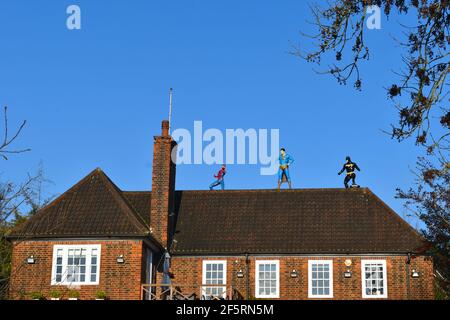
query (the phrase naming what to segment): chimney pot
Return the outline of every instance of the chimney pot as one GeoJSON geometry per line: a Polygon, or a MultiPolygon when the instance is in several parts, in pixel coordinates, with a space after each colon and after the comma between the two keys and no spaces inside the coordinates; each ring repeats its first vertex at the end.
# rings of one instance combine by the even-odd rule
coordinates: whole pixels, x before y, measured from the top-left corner
{"type": "Polygon", "coordinates": [[[162,123],[162,136],[166,137],[169,136],[169,121],[167,120],[163,120],[162,123]]]}

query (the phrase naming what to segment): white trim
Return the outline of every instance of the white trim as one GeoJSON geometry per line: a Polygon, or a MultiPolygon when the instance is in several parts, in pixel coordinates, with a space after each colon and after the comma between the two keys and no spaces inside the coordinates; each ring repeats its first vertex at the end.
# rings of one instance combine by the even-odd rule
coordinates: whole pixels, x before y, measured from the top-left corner
{"type": "MultiPolygon", "coordinates": [[[[224,287],[225,289],[223,294],[223,298],[226,298],[226,293],[227,273],[227,261],[225,260],[203,260],[202,267],[202,285],[207,283],[206,282],[206,265],[209,264],[222,264],[223,266],[223,284],[218,284],[217,287],[224,287]]],[[[202,296],[206,295],[205,294],[205,287],[202,286],[201,293],[202,296]]]]}
{"type": "Polygon", "coordinates": [[[280,273],[279,260],[256,260],[255,263],[255,297],[258,298],[279,298],[280,294],[280,273]],[[259,265],[261,265],[262,264],[275,264],[276,266],[276,293],[267,295],[265,294],[259,294],[259,265]]]}
{"type": "MultiPolygon", "coordinates": [[[[253,254],[249,254],[249,256],[254,257],[271,259],[285,257],[298,257],[321,258],[329,258],[340,257],[351,258],[378,257],[382,257],[405,256],[409,255],[406,253],[385,253],[369,254],[371,253],[363,254],[300,254],[281,254],[277,255],[271,254],[263,254],[255,253],[253,254]]],[[[209,258],[220,259],[241,257],[245,257],[245,254],[237,254],[233,255],[223,254],[205,254],[201,255],[197,254],[182,254],[174,253],[171,257],[186,258],[191,258],[195,259],[200,258],[206,259],[209,258]]],[[[413,254],[416,256],[431,256],[428,254],[413,254]]]]}
{"type": "Polygon", "coordinates": [[[51,285],[70,285],[77,286],[94,285],[98,285],[100,281],[100,274],[101,252],[101,244],[91,245],[82,244],[78,245],[53,245],[52,271],[51,280],[51,285]],[[67,272],[67,265],[68,253],[69,249],[86,249],[86,280],[88,281],[82,282],[69,282],[64,276],[67,272]],[[62,275],[63,273],[62,281],[58,282],[56,280],[56,271],[57,253],[59,249],[63,251],[62,275]],[[91,252],[93,249],[97,249],[97,274],[95,282],[90,281],[91,275],[91,252]]]}
{"type": "Polygon", "coordinates": [[[388,296],[388,286],[387,271],[386,260],[378,259],[380,260],[374,259],[376,260],[361,260],[361,270],[362,292],[362,297],[365,298],[372,299],[383,298],[387,298],[388,296]],[[366,292],[365,266],[368,264],[382,264],[383,270],[383,274],[384,294],[382,295],[367,295],[366,292]]]}
{"type": "Polygon", "coordinates": [[[146,284],[152,284],[153,282],[153,253],[151,249],[147,248],[146,249],[146,266],[145,264],[146,272],[146,284]]]}
{"type": "Polygon", "coordinates": [[[308,260],[308,298],[333,298],[333,260],[308,260]],[[314,264],[328,264],[329,268],[329,287],[330,293],[327,295],[324,294],[320,295],[319,294],[313,295],[312,292],[312,265],[314,264]]]}

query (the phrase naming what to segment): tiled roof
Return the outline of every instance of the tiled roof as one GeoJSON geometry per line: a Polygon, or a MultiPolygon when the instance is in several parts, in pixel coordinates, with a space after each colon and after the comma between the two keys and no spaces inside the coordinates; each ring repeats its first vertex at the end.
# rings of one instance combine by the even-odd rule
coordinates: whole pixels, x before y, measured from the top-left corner
{"type": "Polygon", "coordinates": [[[255,253],[294,254],[399,253],[416,252],[424,246],[422,237],[410,226],[368,189],[303,189],[299,190],[284,190],[280,192],[273,190],[205,191],[186,191],[177,193],[178,218],[176,227],[174,252],[181,254],[234,254],[255,253]]]}
{"type": "MultiPolygon", "coordinates": [[[[423,238],[391,209],[368,189],[324,189],[272,190],[181,191],[175,191],[175,217],[176,221],[173,250],[173,254],[239,254],[250,253],[273,254],[345,254],[396,253],[419,252],[424,246],[423,238]]],[[[97,169],[13,232],[12,237],[42,237],[46,238],[108,236],[123,237],[148,236],[150,214],[151,192],[120,191],[101,170],[97,169]]]]}
{"type": "Polygon", "coordinates": [[[147,222],[143,220],[133,207],[120,191],[100,169],[96,169],[70,189],[27,221],[18,228],[14,230],[10,237],[35,237],[96,237],[100,236],[113,237],[121,237],[144,236],[148,235],[149,229],[147,222]]]}

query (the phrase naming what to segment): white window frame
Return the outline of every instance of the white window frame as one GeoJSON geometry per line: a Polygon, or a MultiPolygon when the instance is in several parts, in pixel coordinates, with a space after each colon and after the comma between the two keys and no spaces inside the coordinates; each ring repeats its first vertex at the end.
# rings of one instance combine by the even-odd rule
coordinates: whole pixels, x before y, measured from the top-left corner
{"type": "Polygon", "coordinates": [[[308,298],[332,298],[334,297],[333,292],[333,260],[308,260],[308,298]],[[329,268],[329,288],[330,292],[328,295],[324,294],[320,295],[321,294],[317,294],[313,295],[312,290],[312,265],[315,264],[328,264],[329,268]]]}
{"type": "Polygon", "coordinates": [[[362,292],[362,296],[363,298],[372,299],[387,298],[388,296],[388,286],[387,271],[386,260],[379,259],[377,260],[361,260],[361,270],[362,292]],[[375,264],[382,264],[383,268],[383,272],[384,294],[380,295],[367,295],[366,292],[366,285],[365,270],[365,266],[368,264],[375,264]]]}
{"type": "Polygon", "coordinates": [[[226,294],[227,274],[227,261],[225,260],[203,260],[202,269],[202,285],[201,295],[204,296],[206,287],[202,286],[205,285],[206,283],[206,271],[207,273],[206,266],[208,264],[222,264],[223,266],[223,276],[224,274],[223,280],[223,284],[219,284],[213,287],[224,287],[225,289],[223,294],[222,295],[223,298],[226,298],[226,294]]]}
{"type": "Polygon", "coordinates": [[[146,267],[145,265],[146,271],[146,284],[147,284],[151,285],[153,282],[153,251],[147,248],[146,251],[146,267]]]}
{"type": "Polygon", "coordinates": [[[258,298],[279,298],[280,296],[280,271],[279,260],[256,260],[255,265],[255,297],[258,298]],[[267,295],[265,294],[259,294],[259,266],[262,264],[275,264],[276,266],[276,293],[267,295]]]}
{"type": "Polygon", "coordinates": [[[80,245],[54,245],[53,250],[52,268],[51,285],[73,285],[77,286],[94,285],[99,285],[100,279],[101,248],[101,244],[89,245],[82,244],[80,245]],[[85,249],[87,253],[86,256],[86,282],[81,282],[67,281],[67,267],[68,251],[71,249],[85,249]],[[56,270],[57,254],[58,250],[63,250],[63,255],[62,272],[63,276],[61,281],[56,281],[56,270]],[[96,281],[91,281],[91,252],[93,249],[97,249],[97,264],[96,281]]]}

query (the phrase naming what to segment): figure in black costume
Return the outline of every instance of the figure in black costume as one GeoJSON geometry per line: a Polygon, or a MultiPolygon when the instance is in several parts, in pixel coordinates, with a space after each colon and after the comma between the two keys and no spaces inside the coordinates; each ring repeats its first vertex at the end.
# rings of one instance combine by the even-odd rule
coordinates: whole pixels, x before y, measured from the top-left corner
{"type": "Polygon", "coordinates": [[[356,178],[355,169],[359,171],[360,171],[360,169],[357,165],[356,163],[352,162],[350,157],[348,155],[346,158],[346,163],[344,164],[342,170],[337,174],[339,175],[346,171],[346,176],[344,180],[344,182],[345,188],[349,188],[348,183],[351,179],[352,181],[352,187],[360,187],[356,184],[355,180],[356,178]]]}

